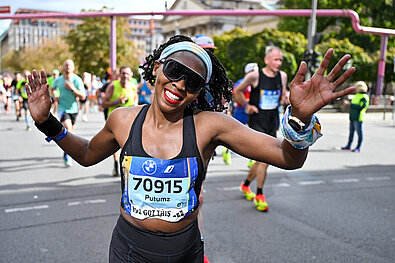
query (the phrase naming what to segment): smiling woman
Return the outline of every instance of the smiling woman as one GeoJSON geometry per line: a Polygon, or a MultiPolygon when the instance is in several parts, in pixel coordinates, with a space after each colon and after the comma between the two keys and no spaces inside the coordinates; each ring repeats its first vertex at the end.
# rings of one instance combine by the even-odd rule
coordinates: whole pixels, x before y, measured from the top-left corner
{"type": "MultiPolygon", "coordinates": [[[[154,70],[155,62],[165,62],[167,57],[171,54],[174,54],[171,60],[175,60],[174,56],[180,56],[174,53],[183,49],[189,52],[183,52],[189,57],[194,51],[203,63],[205,61],[213,65],[207,67],[212,71],[199,75],[204,78],[207,85],[203,90],[200,86],[200,81],[197,77],[188,81],[186,77],[184,79],[191,85],[187,85],[187,89],[192,89],[192,93],[198,93],[197,101],[190,106],[201,110],[224,111],[223,98],[229,102],[232,98],[232,90],[233,84],[227,76],[224,68],[217,58],[210,52],[206,52],[197,45],[193,45],[192,39],[185,36],[179,35],[171,38],[157,49],[153,53],[146,58],[146,63],[140,67],[144,70],[143,74],[145,79],[150,82],[150,84],[155,85],[156,77],[154,70]],[[209,104],[206,98],[206,93],[209,92],[213,95],[213,105],[209,104]],[[201,89],[200,92],[193,91],[193,86],[201,89]],[[207,79],[206,74],[210,74],[207,79]]],[[[175,76],[171,76],[167,73],[169,78],[175,78],[175,76]]],[[[168,70],[165,70],[165,75],[168,70]]]]}
{"type": "Polygon", "coordinates": [[[209,162],[216,147],[222,145],[248,158],[271,164],[284,169],[294,169],[302,166],[306,158],[309,146],[314,143],[319,127],[318,120],[313,114],[334,99],[352,92],[353,87],[339,92],[334,92],[356,69],[351,68],[334,80],[349,59],[349,55],[344,56],[328,75],[324,75],[333,52],[331,48],[325,55],[323,61],[311,80],[303,82],[306,71],[306,65],[303,61],[291,85],[290,100],[292,107],[285,116],[283,128],[285,139],[280,140],[252,130],[231,117],[214,111],[220,111],[224,108],[222,101],[231,99],[232,82],[226,76],[224,67],[212,53],[208,53],[192,42],[190,38],[183,36],[175,36],[161,46],[146,58],[146,63],[142,65],[144,78],[155,87],[154,97],[151,105],[118,108],[113,111],[108,118],[104,127],[90,141],[68,132],[50,113],[51,102],[45,72],[38,73],[33,70],[33,76],[29,76],[29,85],[26,85],[30,110],[37,127],[45,134],[50,137],[66,152],[81,165],[88,166],[95,164],[108,157],[121,148],[121,192],[120,215],[112,235],[109,254],[109,262],[203,262],[204,252],[203,244],[197,222],[197,216],[200,208],[199,196],[209,162]],[[301,120],[311,120],[302,131],[296,131],[287,123],[290,117],[301,120]],[[208,90],[214,98],[214,105],[210,106],[204,97],[208,90]]]}

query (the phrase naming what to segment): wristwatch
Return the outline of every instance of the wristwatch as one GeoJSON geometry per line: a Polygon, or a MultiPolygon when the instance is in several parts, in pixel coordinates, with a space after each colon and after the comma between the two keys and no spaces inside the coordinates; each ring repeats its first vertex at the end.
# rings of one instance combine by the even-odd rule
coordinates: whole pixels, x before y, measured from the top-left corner
{"type": "Polygon", "coordinates": [[[291,126],[294,131],[299,132],[303,130],[304,130],[305,126],[306,126],[302,121],[297,118],[293,116],[289,116],[288,121],[289,125],[291,126]]]}

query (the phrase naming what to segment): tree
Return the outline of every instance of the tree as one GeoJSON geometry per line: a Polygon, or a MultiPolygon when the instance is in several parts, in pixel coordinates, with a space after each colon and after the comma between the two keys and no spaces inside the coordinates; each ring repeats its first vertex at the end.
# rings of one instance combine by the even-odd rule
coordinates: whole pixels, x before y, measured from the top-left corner
{"type": "Polygon", "coordinates": [[[215,52],[216,55],[227,70],[228,75],[234,82],[244,76],[244,67],[247,63],[254,62],[258,63],[260,67],[264,66],[265,48],[270,45],[275,45],[282,49],[283,55],[283,63],[282,70],[286,72],[288,75],[293,76],[296,72],[298,65],[303,58],[303,53],[308,40],[300,33],[284,32],[272,29],[266,29],[259,33],[252,34],[239,28],[237,28],[229,32],[226,32],[218,36],[214,36],[214,42],[218,48],[215,52]]]}
{"type": "Polygon", "coordinates": [[[69,51],[69,47],[65,41],[59,38],[52,41],[49,40],[44,42],[38,47],[29,47],[16,51],[11,52],[4,56],[2,60],[2,67],[7,71],[11,72],[27,70],[31,71],[33,69],[39,70],[44,69],[48,73],[52,72],[53,69],[60,69],[66,59],[71,57],[71,53],[69,51]]]}
{"type": "Polygon", "coordinates": [[[351,60],[345,68],[353,66],[357,69],[355,73],[351,76],[350,80],[358,81],[359,80],[370,81],[374,81],[376,77],[376,72],[373,70],[366,70],[374,67],[372,57],[367,54],[362,48],[353,44],[346,38],[342,40],[338,40],[333,38],[331,38],[326,41],[321,43],[316,46],[316,50],[322,54],[324,54],[329,48],[333,48],[335,51],[328,67],[328,69],[332,69],[335,65],[344,55],[349,54],[351,55],[351,60]]]}
{"type": "MultiPolygon", "coordinates": [[[[339,0],[335,1],[329,0],[319,0],[317,6],[318,9],[351,9],[358,13],[360,17],[360,24],[366,26],[388,28],[395,28],[395,18],[394,14],[395,6],[395,1],[383,0],[379,1],[363,0],[358,1],[350,0],[339,0]]],[[[332,38],[342,39],[347,38],[354,44],[361,47],[368,52],[374,52],[380,48],[380,37],[376,35],[366,34],[360,34],[355,32],[352,27],[350,18],[338,17],[317,17],[317,32],[323,32],[322,42],[332,38]]],[[[283,17],[278,25],[279,30],[296,32],[300,32],[307,36],[308,21],[310,17],[283,17]]],[[[289,9],[311,9],[311,0],[284,0],[284,8],[289,9]]],[[[389,38],[388,46],[395,46],[395,38],[389,38]]]]}
{"type": "MultiPolygon", "coordinates": [[[[110,64],[110,48],[109,44],[110,40],[110,17],[91,17],[89,18],[84,18],[84,22],[68,33],[66,40],[70,46],[70,50],[73,54],[75,64],[79,73],[85,72],[89,72],[100,76],[104,76],[106,71],[110,64]]],[[[125,37],[131,33],[126,18],[118,17],[116,21],[116,53],[117,64],[130,66],[135,73],[137,73],[139,63],[137,50],[132,41],[129,40],[125,37]]],[[[103,12],[109,10],[105,7],[101,10],[88,10],[95,12],[103,12]]]]}

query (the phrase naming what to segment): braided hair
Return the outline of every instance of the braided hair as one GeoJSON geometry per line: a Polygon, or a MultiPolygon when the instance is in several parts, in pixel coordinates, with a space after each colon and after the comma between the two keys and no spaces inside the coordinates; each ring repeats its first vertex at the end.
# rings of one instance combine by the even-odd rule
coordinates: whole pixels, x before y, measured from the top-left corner
{"type": "MultiPolygon", "coordinates": [[[[212,74],[208,84],[199,94],[196,101],[190,104],[189,107],[206,111],[216,111],[220,112],[226,109],[222,102],[224,98],[228,103],[232,98],[233,82],[227,77],[225,68],[212,52],[207,52],[210,57],[212,64],[212,74]],[[207,97],[207,93],[211,94],[212,98],[212,101],[208,101],[207,97]]],[[[172,37],[166,42],[161,45],[146,57],[144,64],[139,66],[143,71],[143,79],[153,86],[155,85],[156,77],[152,74],[154,67],[154,62],[158,60],[163,50],[170,45],[184,41],[193,42],[191,38],[181,35],[177,35],[172,37]]]]}

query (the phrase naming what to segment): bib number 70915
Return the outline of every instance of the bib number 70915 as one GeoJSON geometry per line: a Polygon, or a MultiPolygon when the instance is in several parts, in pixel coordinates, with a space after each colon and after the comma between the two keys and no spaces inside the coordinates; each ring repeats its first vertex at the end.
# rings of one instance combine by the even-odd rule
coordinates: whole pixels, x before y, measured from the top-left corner
{"type": "Polygon", "coordinates": [[[149,192],[153,191],[156,193],[162,193],[167,190],[167,193],[181,193],[182,191],[182,180],[169,180],[157,179],[147,178],[137,177],[133,177],[133,180],[136,181],[134,188],[135,191],[138,191],[140,187],[142,187],[144,191],[149,192]]]}

